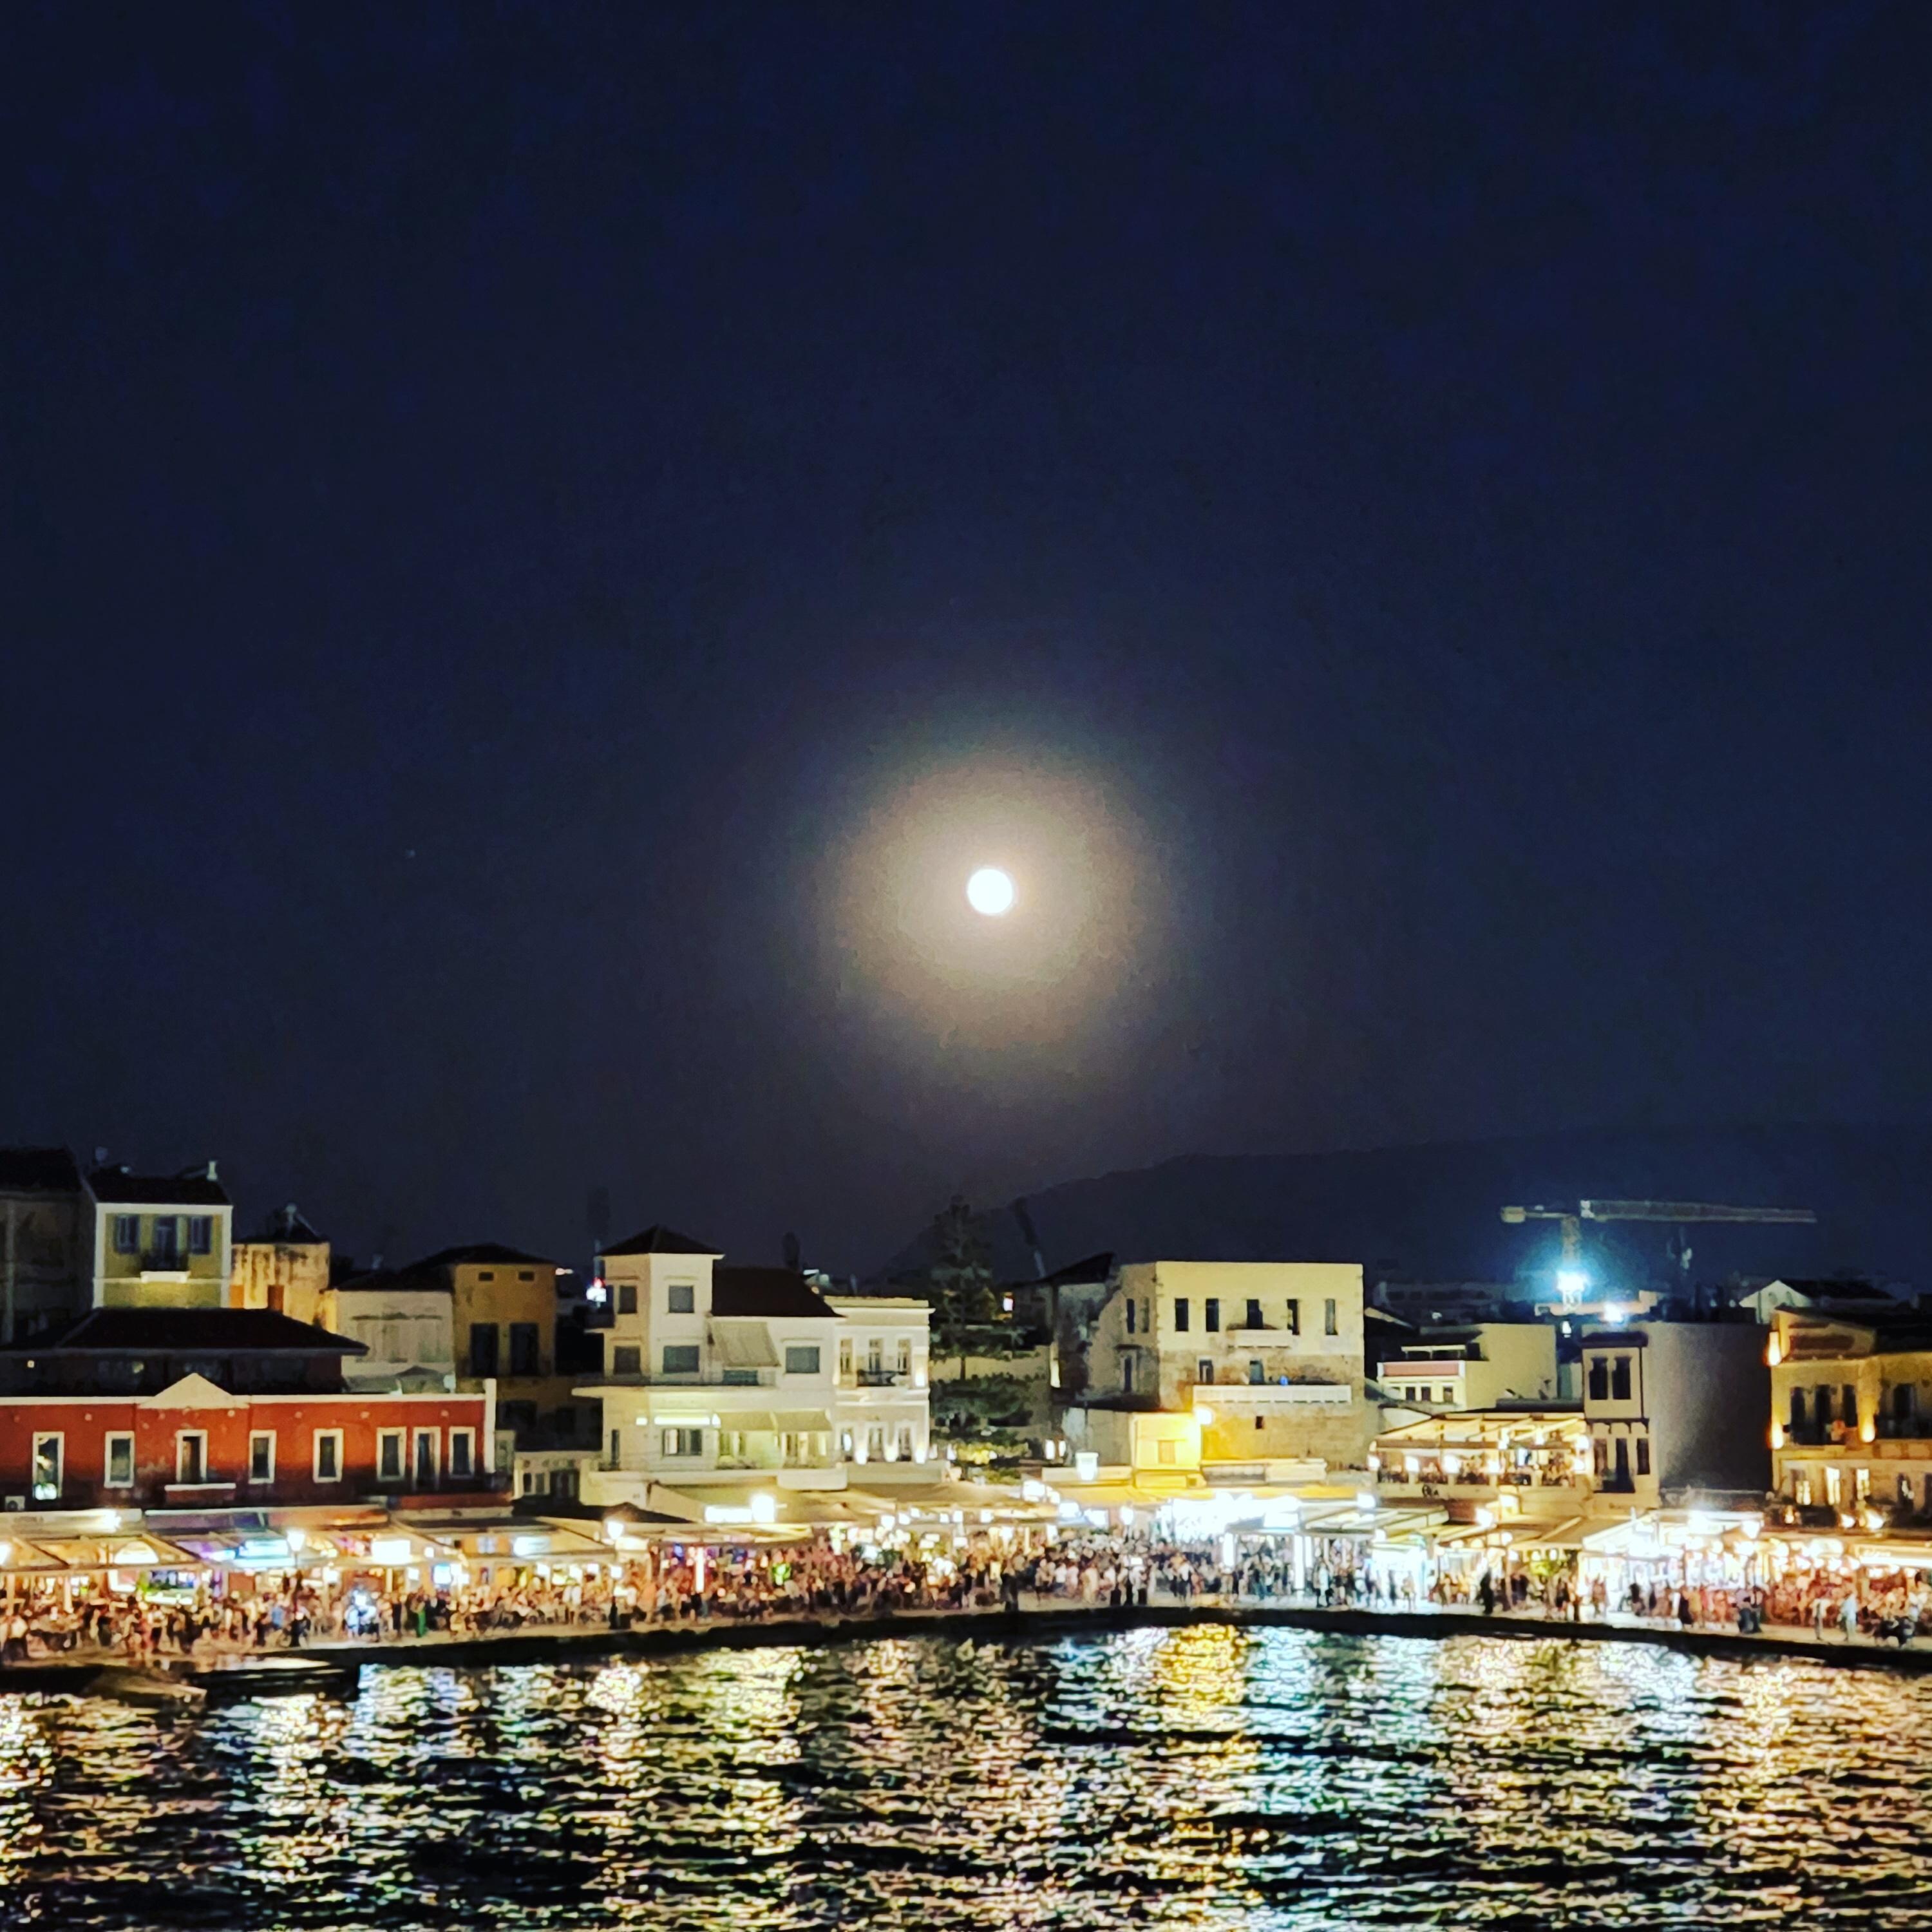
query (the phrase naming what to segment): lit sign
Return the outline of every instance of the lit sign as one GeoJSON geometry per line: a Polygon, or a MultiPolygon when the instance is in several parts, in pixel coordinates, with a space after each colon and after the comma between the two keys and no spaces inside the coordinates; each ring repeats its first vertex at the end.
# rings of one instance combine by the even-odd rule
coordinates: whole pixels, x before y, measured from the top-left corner
{"type": "Polygon", "coordinates": [[[410,1561],[412,1546],[410,1539],[406,1537],[379,1537],[370,1539],[370,1559],[380,1564],[392,1567],[406,1564],[410,1561]]]}

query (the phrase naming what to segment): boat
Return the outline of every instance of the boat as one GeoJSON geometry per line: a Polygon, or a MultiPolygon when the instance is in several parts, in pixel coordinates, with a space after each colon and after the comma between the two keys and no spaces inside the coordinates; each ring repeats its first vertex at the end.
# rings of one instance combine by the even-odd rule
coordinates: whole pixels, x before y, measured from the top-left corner
{"type": "Polygon", "coordinates": [[[353,1692],[359,1682],[360,1659],[280,1655],[254,1655],[213,1664],[195,1672],[195,1682],[205,1693],[218,1700],[284,1696],[310,1694],[337,1694],[353,1692]]]}
{"type": "Polygon", "coordinates": [[[180,1710],[200,1708],[206,1700],[206,1692],[200,1686],[158,1671],[126,1666],[106,1666],[96,1672],[86,1682],[84,1694],[148,1708],[180,1710]]]}

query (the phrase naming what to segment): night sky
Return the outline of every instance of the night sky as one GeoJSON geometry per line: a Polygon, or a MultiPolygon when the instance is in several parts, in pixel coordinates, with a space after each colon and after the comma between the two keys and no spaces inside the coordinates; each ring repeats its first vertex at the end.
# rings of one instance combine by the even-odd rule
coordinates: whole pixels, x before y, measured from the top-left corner
{"type": "Polygon", "coordinates": [[[1594,1125],[1922,1118],[1932,1052],[1926,613],[1932,586],[1932,11],[1922,6],[65,6],[20,2],[0,16],[7,190],[0,200],[4,857],[0,1133],[170,1167],[214,1154],[251,1210],[291,1198],[358,1252],[500,1238],[580,1256],[588,1188],[608,1186],[619,1232],[659,1217],[763,1261],[796,1228],[809,1262],[866,1270],[960,1189],[982,1201],[1178,1154],[1372,1145],[1594,1125]],[[1012,866],[1022,904],[998,926],[963,909],[965,874],[988,856],[1012,866]]]}

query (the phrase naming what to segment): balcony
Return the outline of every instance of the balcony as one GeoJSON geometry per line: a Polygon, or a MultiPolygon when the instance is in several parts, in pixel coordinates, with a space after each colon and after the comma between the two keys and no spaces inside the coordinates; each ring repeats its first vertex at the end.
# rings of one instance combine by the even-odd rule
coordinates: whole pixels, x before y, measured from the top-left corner
{"type": "Polygon", "coordinates": [[[866,1366],[842,1372],[838,1378],[839,1386],[847,1388],[890,1388],[910,1382],[910,1373],[893,1368],[866,1366]]]}
{"type": "Polygon", "coordinates": [[[662,1372],[608,1370],[585,1379],[608,1385],[627,1388],[773,1388],[778,1385],[779,1372],[774,1367],[724,1369],[686,1373],[666,1373],[662,1372]]]}
{"type": "Polygon", "coordinates": [[[189,1276],[188,1256],[177,1250],[163,1248],[146,1251],[139,1256],[140,1276],[145,1280],[187,1280],[189,1276]]]}

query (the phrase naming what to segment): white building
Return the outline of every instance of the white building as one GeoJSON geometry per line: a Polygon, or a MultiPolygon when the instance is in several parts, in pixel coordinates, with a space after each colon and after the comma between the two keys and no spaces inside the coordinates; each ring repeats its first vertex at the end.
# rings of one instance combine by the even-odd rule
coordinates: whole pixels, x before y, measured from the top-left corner
{"type": "Polygon", "coordinates": [[[319,1300],[321,1325],[361,1342],[369,1352],[349,1370],[348,1386],[357,1390],[454,1389],[455,1378],[452,1294],[446,1278],[430,1274],[398,1270],[380,1270],[350,1278],[324,1291],[319,1300]]]}
{"type": "Polygon", "coordinates": [[[795,1269],[722,1266],[722,1252],[660,1226],[606,1250],[598,1267],[611,1316],[603,1377],[574,1392],[602,1402],[605,1440],[602,1465],[584,1492],[593,1502],[644,1501],[652,1482],[678,1486],[742,1484],[769,1474],[779,1488],[842,1487],[848,1465],[872,1464],[875,1474],[927,1460],[926,1305],[912,1301],[827,1300],[795,1269]]]}
{"type": "Polygon", "coordinates": [[[923,1463],[929,1453],[929,1306],[916,1298],[831,1296],[826,1302],[842,1320],[836,1341],[836,1416],[839,1455],[857,1464],[923,1463]]]}

